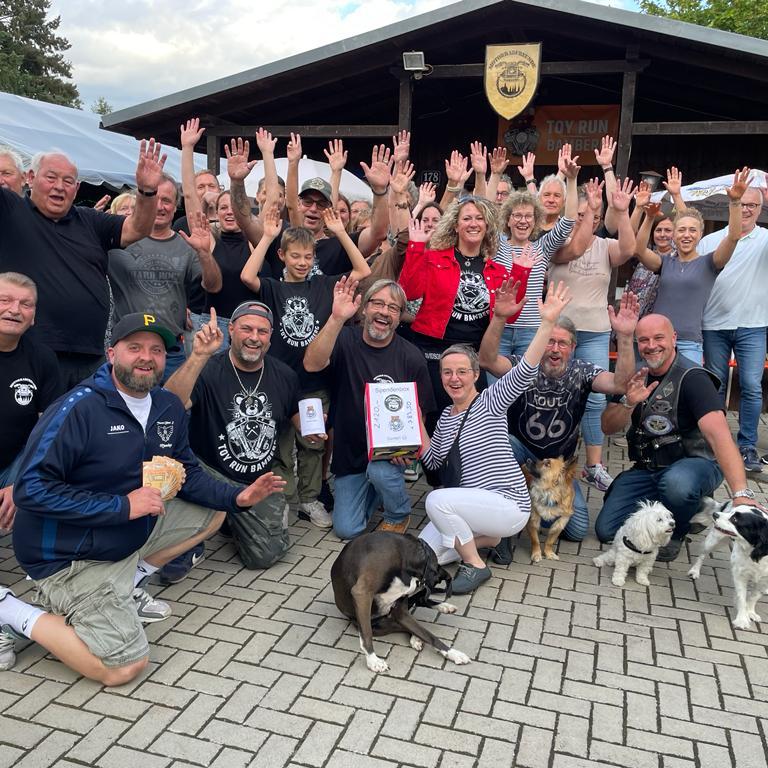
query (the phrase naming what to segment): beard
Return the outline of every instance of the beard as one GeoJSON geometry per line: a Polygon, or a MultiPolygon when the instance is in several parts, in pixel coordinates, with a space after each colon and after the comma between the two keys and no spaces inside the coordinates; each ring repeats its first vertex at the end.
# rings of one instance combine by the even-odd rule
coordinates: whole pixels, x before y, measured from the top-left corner
{"type": "Polygon", "coordinates": [[[265,353],[265,348],[261,345],[258,349],[246,347],[245,345],[241,344],[239,345],[231,345],[230,348],[236,360],[247,365],[252,365],[261,361],[265,353]]]}
{"type": "Polygon", "coordinates": [[[547,358],[540,363],[540,367],[545,376],[552,378],[558,378],[563,375],[567,367],[568,361],[562,358],[557,363],[553,363],[547,358]]]}
{"type": "Polygon", "coordinates": [[[162,377],[163,371],[156,368],[151,376],[141,376],[133,374],[133,369],[123,366],[115,361],[113,364],[113,371],[116,379],[128,390],[139,393],[148,393],[159,384],[162,377]]]}
{"type": "Polygon", "coordinates": [[[373,320],[366,318],[364,322],[364,328],[367,335],[372,339],[378,341],[383,341],[389,338],[394,333],[394,325],[390,324],[386,329],[380,329],[374,325],[373,320]]]}

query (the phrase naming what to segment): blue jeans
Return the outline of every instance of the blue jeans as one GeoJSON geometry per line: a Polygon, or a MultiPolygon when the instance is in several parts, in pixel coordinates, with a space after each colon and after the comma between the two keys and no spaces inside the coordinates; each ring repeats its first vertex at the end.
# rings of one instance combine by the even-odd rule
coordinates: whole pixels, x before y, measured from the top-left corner
{"type": "MultiPolygon", "coordinates": [[[[229,330],[230,319],[225,317],[219,317],[217,314],[217,327],[221,330],[223,337],[222,345],[219,349],[219,351],[228,349],[230,345],[229,330]]],[[[199,317],[199,320],[193,327],[194,332],[197,332],[203,325],[208,323],[211,317],[210,313],[205,312],[199,315],[193,315],[193,323],[195,323],[195,319],[199,317]]]]}
{"type": "MultiPolygon", "coordinates": [[[[564,530],[564,535],[569,539],[575,541],[582,541],[587,534],[589,527],[589,519],[587,506],[578,481],[574,479],[573,484],[575,493],[574,500],[574,512],[564,530]]],[[[531,450],[511,434],[509,438],[516,459],[522,465],[529,460],[536,462],[538,459],[531,450]]],[[[549,523],[542,521],[543,527],[548,527],[549,523]]]]}
{"type": "MultiPolygon", "coordinates": [[[[592,363],[609,371],[609,351],[610,331],[601,332],[577,331],[577,344],[572,357],[592,363]]],[[[587,446],[602,446],[604,439],[604,435],[601,429],[601,417],[606,405],[606,395],[592,392],[588,398],[584,415],[581,422],[582,435],[587,446]]]]}
{"type": "MultiPolygon", "coordinates": [[[[535,327],[527,327],[505,326],[500,343],[498,351],[500,355],[507,356],[514,354],[520,356],[524,354],[535,335],[538,329],[535,327]]],[[[498,379],[487,372],[488,386],[496,382],[498,379]]]]}
{"type": "Polygon", "coordinates": [[[711,496],[723,480],[723,474],[715,461],[703,458],[684,458],[661,470],[635,469],[626,470],[617,476],[606,493],[603,506],[595,522],[595,533],[602,543],[610,542],[625,520],[636,510],[638,502],[642,500],[661,501],[672,513],[677,523],[672,538],[681,540],[689,530],[690,520],[698,510],[700,499],[704,496],[711,496]]]}
{"type": "Polygon", "coordinates": [[[703,344],[695,341],[678,339],[676,343],[676,348],[679,353],[686,358],[694,362],[700,366],[703,365],[703,344]]]}
{"type": "Polygon", "coordinates": [[[732,330],[703,330],[705,366],[717,375],[721,382],[720,392],[724,402],[728,378],[729,362],[732,349],[735,355],[741,392],[739,412],[739,428],[737,442],[740,449],[757,447],[758,425],[762,407],[762,381],[766,352],[766,327],[757,328],[740,328],[732,330]]]}
{"type": "Polygon", "coordinates": [[[385,522],[400,523],[411,513],[411,502],[405,487],[404,468],[384,460],[369,462],[365,473],[336,476],[334,486],[335,503],[332,517],[334,531],[340,539],[351,539],[363,533],[377,508],[383,504],[385,522]]]}

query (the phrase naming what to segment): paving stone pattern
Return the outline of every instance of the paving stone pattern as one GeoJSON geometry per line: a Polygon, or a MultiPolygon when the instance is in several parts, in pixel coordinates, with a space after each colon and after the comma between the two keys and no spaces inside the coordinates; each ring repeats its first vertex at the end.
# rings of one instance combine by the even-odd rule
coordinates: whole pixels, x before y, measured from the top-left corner
{"type": "MultiPolygon", "coordinates": [[[[417,654],[403,634],[375,640],[377,652],[388,659],[392,672],[376,676],[367,670],[356,634],[336,610],[329,584],[329,568],[343,544],[333,535],[297,520],[291,527],[293,546],[284,561],[265,572],[244,571],[227,539],[219,535],[208,544],[207,559],[180,584],[149,589],[173,605],[174,617],[148,627],[152,663],[144,676],[126,687],[109,689],[76,676],[34,644],[20,653],[15,670],[0,674],[0,768],[99,766],[103,768],[262,767],[382,768],[386,766],[423,766],[427,768],[579,768],[609,766],[636,768],[767,768],[768,706],[768,633],[763,630],[742,631],[731,628],[733,590],[725,550],[708,559],[696,584],[685,573],[702,543],[699,535],[676,562],[654,568],[649,589],[638,586],[631,576],[623,590],[591,564],[600,546],[592,535],[580,544],[560,542],[560,560],[530,565],[528,538],[519,539],[510,567],[493,566],[493,578],[472,595],[452,598],[459,612],[452,616],[420,609],[419,616],[474,660],[468,666],[455,666],[428,648],[417,654]]],[[[0,539],[0,581],[22,596],[29,591],[7,538],[0,539]]],[[[626,466],[626,449],[610,442],[605,456],[613,475],[626,466]]],[[[423,525],[426,487],[422,480],[411,489],[415,504],[414,529],[423,525]]],[[[588,503],[594,519],[602,495],[589,488],[588,503]]],[[[764,484],[751,480],[765,503],[768,469],[764,484]]],[[[768,616],[768,596],[761,605],[768,616]]]]}

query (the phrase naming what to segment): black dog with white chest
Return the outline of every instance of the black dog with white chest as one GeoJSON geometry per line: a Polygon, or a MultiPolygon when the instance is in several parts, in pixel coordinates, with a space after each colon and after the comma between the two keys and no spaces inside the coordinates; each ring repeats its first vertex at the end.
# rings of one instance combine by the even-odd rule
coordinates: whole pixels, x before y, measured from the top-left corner
{"type": "Polygon", "coordinates": [[[343,614],[356,623],[359,632],[361,649],[365,654],[367,667],[375,673],[388,671],[388,664],[376,655],[373,648],[373,637],[396,632],[405,632],[411,634],[410,645],[417,650],[421,650],[425,641],[446,657],[459,665],[471,661],[465,654],[448,646],[425,628],[412,616],[411,611],[420,606],[434,607],[442,613],[455,613],[456,607],[448,603],[431,600],[431,594],[439,583],[445,582],[446,596],[450,596],[452,576],[438,564],[435,553],[426,543],[408,534],[375,531],[362,535],[346,544],[331,568],[331,579],[336,605],[343,614]]]}

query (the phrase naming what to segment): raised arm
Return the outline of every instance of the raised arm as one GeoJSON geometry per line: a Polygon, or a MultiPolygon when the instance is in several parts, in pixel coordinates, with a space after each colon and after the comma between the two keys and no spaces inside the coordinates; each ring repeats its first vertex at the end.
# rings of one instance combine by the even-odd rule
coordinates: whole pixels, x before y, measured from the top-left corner
{"type": "Polygon", "coordinates": [[[329,365],[332,352],[338,337],[345,323],[357,313],[362,300],[362,296],[355,297],[357,286],[356,281],[348,280],[344,275],[335,286],[332,312],[327,322],[306,349],[303,363],[306,371],[311,372],[321,371],[329,365]]]}
{"type": "Polygon", "coordinates": [[[729,200],[729,217],[727,234],[715,251],[713,257],[714,264],[719,269],[724,268],[732,256],[741,236],[741,199],[748,186],[750,170],[747,166],[740,171],[737,169],[734,175],[734,181],[731,187],[726,190],[729,200]]]}
{"type": "Polygon", "coordinates": [[[224,148],[227,159],[227,169],[230,180],[230,190],[233,212],[238,225],[243,233],[252,244],[257,244],[261,237],[263,230],[260,220],[252,214],[251,203],[245,188],[245,179],[258,162],[254,160],[249,162],[250,142],[241,138],[232,138],[229,146],[225,144],[224,148]]]}
{"type": "Polygon", "coordinates": [[[479,351],[479,364],[499,379],[512,368],[511,361],[505,356],[498,354],[499,347],[507,317],[523,305],[525,300],[523,291],[522,301],[518,302],[520,283],[514,283],[511,279],[503,281],[496,291],[494,307],[488,327],[483,336],[479,351]]]}
{"type": "MultiPolygon", "coordinates": [[[[410,216],[415,217],[424,209],[426,205],[434,201],[436,197],[436,187],[434,183],[430,182],[424,182],[419,187],[419,197],[416,205],[410,213],[410,216]]],[[[398,228],[392,221],[392,228],[397,231],[403,227],[398,228]]],[[[394,183],[394,177],[392,183],[394,183]]],[[[405,226],[407,227],[407,221],[405,226]]]]}
{"type": "Polygon", "coordinates": [[[209,293],[219,293],[222,288],[222,274],[219,266],[212,255],[212,240],[208,218],[199,207],[192,217],[188,216],[188,223],[190,230],[190,236],[182,231],[178,233],[197,253],[201,268],[201,284],[203,289],[209,293]]]}
{"type": "Polygon", "coordinates": [[[333,208],[327,208],[322,213],[324,220],[325,226],[338,239],[345,251],[352,265],[352,270],[349,277],[352,281],[358,282],[370,275],[371,269],[363,255],[347,232],[342,221],[333,208]]]}
{"type": "Polygon", "coordinates": [[[677,167],[673,166],[667,170],[667,180],[662,183],[672,198],[675,210],[678,213],[685,211],[687,207],[681,195],[682,175],[677,167]]]}
{"type": "Polygon", "coordinates": [[[487,197],[487,186],[486,177],[488,161],[488,156],[487,147],[478,141],[473,141],[470,146],[470,164],[475,176],[475,183],[473,191],[474,195],[485,198],[487,197]]]}
{"type": "Polygon", "coordinates": [[[445,165],[447,182],[443,196],[440,202],[441,209],[445,210],[448,205],[461,193],[467,180],[473,171],[467,167],[467,159],[457,150],[453,150],[449,159],[445,160],[445,165]]]}
{"type": "Polygon", "coordinates": [[[561,280],[557,285],[550,281],[544,303],[538,299],[541,323],[524,354],[525,361],[532,366],[538,366],[548,345],[551,333],[557,319],[570,301],[572,297],[568,288],[561,280]]]}
{"type": "MultiPolygon", "coordinates": [[[[616,148],[616,141],[610,136],[607,135],[602,138],[600,149],[594,150],[597,163],[600,165],[604,175],[606,196],[608,201],[611,201],[612,197],[618,186],[613,167],[613,160],[616,148]]],[[[604,225],[606,229],[611,235],[615,235],[619,228],[619,224],[617,220],[616,211],[609,206],[604,219],[604,225]]]]}
{"type": "Polygon", "coordinates": [[[150,235],[154,223],[157,207],[157,189],[162,179],[163,167],[166,160],[166,155],[161,153],[161,145],[152,139],[140,141],[139,156],[136,172],[137,192],[134,213],[124,221],[121,233],[121,247],[125,247],[130,244],[150,235]]]}
{"type": "Polygon", "coordinates": [[[632,229],[628,210],[631,199],[632,187],[632,179],[626,178],[623,183],[614,190],[608,197],[609,209],[614,211],[614,216],[618,229],[618,240],[609,242],[609,258],[612,267],[617,267],[629,260],[635,252],[635,234],[632,229]]]}
{"type": "Polygon", "coordinates": [[[415,174],[415,169],[408,160],[397,162],[391,179],[388,198],[390,225],[393,232],[398,233],[407,228],[411,217],[410,208],[410,197],[408,193],[408,187],[415,174]]]}
{"type": "Polygon", "coordinates": [[[495,203],[498,185],[509,164],[506,147],[495,147],[489,155],[489,162],[491,171],[486,190],[486,198],[495,203]]]}
{"type": "Polygon", "coordinates": [[[636,242],[634,254],[646,268],[656,273],[660,271],[662,263],[662,257],[648,247],[649,241],[654,224],[656,220],[656,216],[660,210],[660,204],[649,203],[645,208],[645,215],[636,236],[636,242]]]}
{"type": "Polygon", "coordinates": [[[651,190],[649,185],[644,181],[640,181],[636,187],[635,192],[635,204],[630,219],[633,230],[637,235],[645,207],[650,203],[651,190]]]}
{"type": "Polygon", "coordinates": [[[330,182],[332,193],[331,199],[334,208],[337,206],[343,169],[345,168],[348,156],[348,152],[344,148],[342,139],[329,140],[327,151],[324,148],[324,153],[328,162],[331,171],[330,182]]]}
{"type": "Polygon", "coordinates": [[[622,394],[626,392],[627,383],[635,372],[635,363],[633,337],[640,311],[639,302],[636,296],[630,291],[625,291],[622,295],[619,305],[619,312],[615,311],[612,304],[608,304],[608,312],[611,326],[616,335],[617,343],[617,359],[615,372],[605,371],[596,376],[592,383],[592,391],[607,394],[622,394]]]}
{"type": "Polygon", "coordinates": [[[535,177],[535,154],[529,152],[525,155],[522,156],[522,164],[516,167],[523,179],[528,192],[535,195],[537,191],[537,183],[535,177]]]}
{"type": "Polygon", "coordinates": [[[277,141],[270,132],[260,127],[256,133],[256,143],[261,154],[264,168],[264,186],[265,198],[263,206],[259,213],[259,220],[263,223],[263,214],[280,204],[280,189],[275,162],[275,149],[277,141]]]}
{"type": "Polygon", "coordinates": [[[360,163],[372,192],[373,196],[373,202],[370,226],[362,231],[358,241],[360,250],[365,257],[371,255],[381,243],[386,239],[389,227],[389,212],[387,199],[393,162],[389,148],[383,145],[373,147],[370,166],[363,162],[360,163]]]}
{"type": "Polygon", "coordinates": [[[265,212],[263,220],[263,234],[259,242],[252,251],[241,272],[240,278],[245,285],[256,293],[260,293],[260,282],[259,273],[262,268],[266,254],[271,244],[280,234],[282,228],[279,211],[274,205],[271,210],[265,212]]]}
{"type": "Polygon", "coordinates": [[[303,222],[300,209],[299,194],[299,164],[302,154],[301,138],[299,134],[290,133],[292,134],[287,146],[287,152],[288,166],[286,180],[286,188],[285,192],[287,209],[291,226],[301,226],[303,222]]]}
{"type": "Polygon", "coordinates": [[[191,118],[180,126],[181,160],[181,179],[185,213],[189,222],[196,218],[196,213],[203,209],[195,188],[194,149],[206,130],[200,127],[198,118],[191,118]]]}

